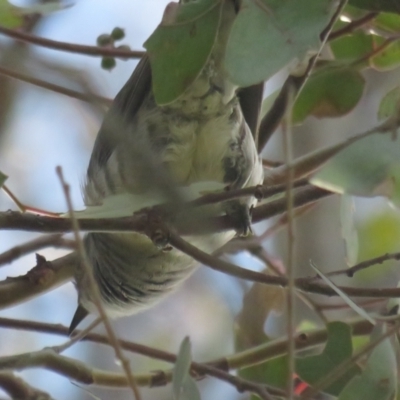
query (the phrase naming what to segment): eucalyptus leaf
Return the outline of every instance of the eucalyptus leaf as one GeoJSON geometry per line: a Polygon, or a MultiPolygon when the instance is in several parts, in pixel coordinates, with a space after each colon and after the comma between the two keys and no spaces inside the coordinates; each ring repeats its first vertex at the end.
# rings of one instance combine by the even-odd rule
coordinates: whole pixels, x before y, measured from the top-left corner
{"type": "Polygon", "coordinates": [[[339,193],[346,193],[364,197],[385,196],[389,198],[395,205],[400,206],[400,140],[399,135],[381,134],[375,134],[358,141],[354,143],[331,159],[325,165],[310,181],[315,185],[339,193]]]}
{"type": "Polygon", "coordinates": [[[284,0],[243,0],[240,11],[233,25],[226,52],[226,68],[233,81],[238,85],[244,87],[264,81],[294,60],[303,61],[306,56],[316,52],[320,46],[319,35],[329,22],[334,12],[335,1],[327,0],[284,0]]]}
{"type": "Polygon", "coordinates": [[[365,81],[360,72],[353,68],[333,67],[327,66],[311,75],[295,103],[292,112],[292,119],[293,123],[301,123],[307,116],[312,115],[319,118],[343,116],[348,113],[357,105],[361,98],[364,90],[365,81]]]}
{"type": "Polygon", "coordinates": [[[326,276],[317,268],[313,262],[310,262],[310,265],[315,271],[329,287],[331,287],[342,299],[345,302],[357,313],[368,321],[372,324],[375,325],[376,323],[374,319],[364,310],[355,303],[340,289],[326,276]]]}
{"type": "Polygon", "coordinates": [[[23,21],[23,17],[21,13],[19,8],[12,5],[6,0],[0,0],[0,25],[7,28],[16,28],[21,25],[23,21]]]}
{"type": "MultiPolygon", "coordinates": [[[[368,54],[374,50],[374,43],[373,36],[362,31],[356,31],[351,34],[340,37],[330,42],[330,48],[334,56],[336,61],[343,61],[349,63],[358,60],[368,54]]],[[[357,68],[368,66],[368,59],[363,64],[357,63],[357,68]]]]}
{"type": "Polygon", "coordinates": [[[181,394],[184,392],[184,388],[187,384],[186,382],[190,376],[189,374],[189,370],[191,362],[191,344],[189,338],[185,337],[181,344],[176,363],[175,363],[173,371],[172,384],[173,390],[174,400],[182,400],[181,394]]]}
{"type": "Polygon", "coordinates": [[[181,400],[201,400],[201,396],[196,381],[190,376],[188,376],[185,381],[183,385],[182,391],[179,398],[181,400]]]}
{"type": "Polygon", "coordinates": [[[393,33],[397,33],[400,32],[400,14],[382,12],[375,18],[374,22],[374,26],[387,32],[393,33]]]}
{"type": "Polygon", "coordinates": [[[383,97],[379,106],[378,115],[378,119],[381,120],[386,119],[399,113],[400,111],[400,86],[397,86],[390,91],[383,97]]]}
{"type": "Polygon", "coordinates": [[[199,75],[206,63],[210,55],[217,36],[223,2],[219,0],[204,0],[185,4],[170,3],[167,7],[163,20],[143,46],[148,50],[151,65],[154,95],[157,103],[161,105],[171,103],[184,93],[184,92],[199,75]]]}
{"type": "MultiPolygon", "coordinates": [[[[361,375],[353,378],[340,394],[338,400],[390,400],[396,397],[397,383],[397,369],[396,354],[389,338],[378,344],[368,358],[366,365],[361,375]]],[[[383,334],[386,329],[386,325],[379,325],[374,330],[372,334],[373,339],[379,331],[379,335],[383,334]]]]}
{"type": "MultiPolygon", "coordinates": [[[[376,55],[370,59],[370,66],[380,71],[385,71],[392,70],[400,66],[400,40],[395,40],[387,46],[376,55]]],[[[385,43],[386,39],[382,37],[373,35],[374,44],[374,48],[378,48],[385,43]]]]}
{"type": "MultiPolygon", "coordinates": [[[[336,367],[352,356],[352,339],[350,326],[342,322],[332,322],[327,325],[328,335],[328,340],[322,354],[296,359],[296,371],[300,378],[312,386],[315,383],[328,374],[336,367]]],[[[356,364],[347,371],[334,383],[324,390],[324,392],[337,396],[345,386],[354,376],[360,372],[360,369],[356,364]]]]}

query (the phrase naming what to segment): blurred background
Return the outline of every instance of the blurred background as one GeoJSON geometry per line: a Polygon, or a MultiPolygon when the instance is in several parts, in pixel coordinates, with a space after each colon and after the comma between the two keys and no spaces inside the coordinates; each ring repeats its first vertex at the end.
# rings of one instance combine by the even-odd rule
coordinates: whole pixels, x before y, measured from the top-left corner
{"type": "MultiPolygon", "coordinates": [[[[86,103],[0,75],[0,171],[8,175],[7,185],[24,204],[56,212],[66,210],[65,200],[55,170],[56,165],[62,166],[65,177],[72,188],[72,199],[76,209],[83,207],[80,189],[102,114],[98,109],[86,103]]],[[[119,337],[176,353],[183,338],[189,335],[193,348],[193,358],[197,361],[205,361],[234,352],[235,319],[242,309],[244,296],[252,285],[204,268],[200,269],[170,297],[152,309],[131,317],[112,322],[119,337]]],[[[99,34],[109,33],[117,26],[125,29],[126,36],[122,43],[141,51],[143,43],[160,21],[168,0],[78,0],[65,10],[40,17],[30,28],[35,35],[65,42],[94,45],[99,34]]],[[[0,65],[64,86],[82,91],[82,81],[96,93],[112,99],[132,73],[137,61],[117,61],[117,66],[110,72],[100,69],[101,58],[66,53],[20,43],[0,36],[0,65]]],[[[345,245],[341,235],[340,198],[333,197],[323,201],[296,221],[296,267],[298,276],[312,274],[309,265],[310,258],[324,271],[346,267],[345,245]]],[[[339,119],[318,120],[310,118],[299,128],[294,129],[294,151],[297,156],[319,147],[334,143],[350,135],[364,131],[376,124],[376,110],[383,95],[400,82],[400,72],[382,74],[368,70],[365,74],[367,85],[364,99],[350,115],[339,119]]],[[[358,261],[388,252],[400,251],[400,214],[384,200],[379,199],[355,199],[355,214],[348,216],[355,219],[359,241],[358,261]]],[[[69,325],[76,307],[76,291],[70,283],[54,291],[28,302],[1,312],[0,316],[35,320],[69,325]]],[[[37,369],[20,373],[28,382],[48,392],[58,400],[99,398],[125,399],[131,395],[127,390],[109,390],[89,387],[82,388],[51,372],[37,369]]],[[[0,356],[31,351],[62,343],[65,339],[54,336],[0,328],[0,356]]],[[[119,371],[112,348],[83,342],[74,346],[65,353],[97,368],[119,371]]],[[[351,280],[342,277],[335,282],[361,286],[384,285],[398,278],[396,263],[388,263],[361,273],[351,280]]],[[[232,387],[208,377],[199,383],[203,399],[247,399],[250,395],[240,394],[232,387]]],[[[282,230],[265,243],[267,254],[281,264],[286,262],[286,233],[282,230]]],[[[0,279],[23,274],[36,263],[33,254],[0,268],[0,279]]],[[[26,232],[0,231],[0,253],[37,236],[26,232]]],[[[129,354],[134,372],[141,373],[171,367],[165,363],[129,354]]],[[[281,312],[273,312],[264,325],[271,338],[285,334],[284,316],[281,312]]],[[[275,161],[283,160],[280,135],[276,133],[267,147],[264,156],[275,161]]],[[[237,264],[256,270],[263,270],[263,264],[244,251],[232,257],[237,264]]],[[[171,388],[143,389],[143,399],[172,399],[171,388]]],[[[298,304],[297,322],[309,321],[320,326],[320,319],[302,304],[298,304]]],[[[278,88],[287,75],[283,72],[266,85],[266,95],[278,88]]],[[[4,192],[0,192],[0,211],[17,208],[4,192]]],[[[66,253],[55,249],[47,249],[39,252],[50,261],[66,253]]],[[[314,298],[324,304],[341,303],[336,299],[314,298]]],[[[256,233],[263,233],[269,222],[255,226],[256,233]]],[[[344,318],[338,311],[327,314],[329,319],[344,318]]],[[[283,298],[279,298],[282,307],[273,306],[277,311],[284,310],[283,298]]],[[[12,3],[22,6],[35,4],[21,1],[12,3]]],[[[254,304],[261,309],[265,304],[254,304]]]]}

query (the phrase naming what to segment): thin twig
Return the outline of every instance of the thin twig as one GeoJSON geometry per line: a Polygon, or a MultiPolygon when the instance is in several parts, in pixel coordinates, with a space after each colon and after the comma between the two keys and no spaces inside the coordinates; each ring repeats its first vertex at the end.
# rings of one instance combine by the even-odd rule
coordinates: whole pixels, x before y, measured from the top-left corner
{"type": "Polygon", "coordinates": [[[390,37],[386,39],[383,43],[371,51],[356,60],[349,65],[355,67],[359,65],[360,65],[381,53],[383,51],[393,43],[398,40],[400,40],[400,36],[398,35],[396,36],[390,37]]]}
{"type": "Polygon", "coordinates": [[[61,167],[57,167],[56,170],[63,188],[64,193],[67,203],[71,222],[76,243],[77,243],[77,251],[80,257],[81,264],[85,271],[84,271],[88,278],[89,288],[93,302],[105,327],[107,334],[114,349],[116,356],[120,361],[130,387],[136,400],[141,400],[141,396],[131,370],[129,362],[124,356],[116,336],[106,313],[102,305],[101,295],[93,274],[79,231],[79,225],[74,213],[70,195],[70,190],[69,186],[64,179],[61,167]]]}
{"type": "MultiPolygon", "coordinates": [[[[337,304],[331,304],[315,303],[316,306],[321,310],[328,311],[333,310],[331,311],[343,309],[347,309],[351,308],[347,303],[337,304]]],[[[365,301],[357,302],[357,305],[363,308],[381,306],[385,299],[372,299],[374,300],[369,300],[365,301]]]]}
{"type": "MultiPolygon", "coordinates": [[[[211,365],[225,371],[242,368],[261,363],[273,358],[286,354],[287,348],[286,338],[280,338],[222,358],[209,361],[201,364],[193,362],[190,367],[199,374],[207,374],[213,376],[204,369],[198,369],[198,365],[211,365]]],[[[12,319],[8,318],[0,317],[0,326],[4,328],[8,328],[31,331],[64,336],[68,336],[68,328],[59,324],[53,324],[33,321],[12,319]]],[[[175,363],[177,358],[175,354],[133,342],[119,339],[120,346],[128,351],[145,356],[171,363],[175,363]]],[[[327,330],[324,328],[311,331],[297,333],[296,342],[296,350],[302,350],[309,349],[322,344],[327,340],[327,330]]],[[[353,335],[366,335],[370,333],[373,327],[369,322],[364,319],[358,319],[347,322],[352,329],[353,335]]],[[[82,341],[88,341],[98,343],[105,345],[111,345],[107,336],[96,333],[90,333],[82,338],[82,341]]],[[[83,331],[77,330],[78,334],[83,331]]]]}
{"type": "Polygon", "coordinates": [[[129,58],[133,58],[135,59],[140,58],[146,53],[143,51],[135,51],[111,48],[94,46],[82,45],[56,41],[40,37],[14,29],[10,29],[0,25],[0,34],[28,43],[55,50],[91,56],[102,56],[117,57],[125,59],[129,58]]]}
{"type": "Polygon", "coordinates": [[[0,74],[5,76],[19,80],[54,92],[89,103],[98,102],[108,107],[112,104],[112,100],[98,95],[92,94],[88,94],[80,92],[67,88],[33,77],[4,67],[0,66],[0,74]]]}
{"type": "MultiPolygon", "coordinates": [[[[12,211],[0,212],[0,229],[5,230],[21,230],[45,233],[54,233],[71,232],[71,224],[69,218],[55,218],[12,211]]],[[[142,233],[146,230],[147,224],[147,217],[143,214],[135,214],[134,216],[117,218],[85,218],[79,219],[80,231],[103,232],[137,232],[142,233]]],[[[230,230],[234,229],[234,224],[229,216],[220,216],[222,217],[207,218],[207,220],[199,221],[199,224],[191,224],[189,226],[177,218],[174,222],[176,228],[180,234],[184,235],[210,233],[230,230]]],[[[256,223],[278,215],[286,211],[286,203],[285,199],[278,199],[254,208],[252,214],[252,221],[256,223]]],[[[294,199],[295,207],[299,207],[319,200],[334,193],[310,185],[300,190],[296,191],[294,199]]]]}
{"type": "Polygon", "coordinates": [[[361,28],[379,15],[379,13],[375,12],[370,12],[364,16],[347,24],[342,28],[336,30],[330,33],[328,37],[328,41],[332,41],[338,38],[352,33],[359,28],[361,28]]]}
{"type": "MultiPolygon", "coordinates": [[[[276,285],[284,287],[288,287],[288,278],[280,276],[275,276],[264,274],[243,268],[223,260],[217,258],[199,249],[188,242],[172,231],[167,230],[165,234],[169,238],[169,242],[172,246],[189,255],[199,262],[213,269],[235,277],[255,282],[263,283],[269,285],[276,285]]],[[[377,289],[373,288],[361,288],[338,286],[346,295],[357,297],[376,297],[380,298],[387,297],[400,297],[400,288],[377,289]]],[[[323,283],[316,281],[312,278],[297,278],[294,283],[296,288],[305,292],[321,294],[332,296],[338,295],[333,289],[323,283]]]]}
{"type": "Polygon", "coordinates": [[[102,322],[101,318],[97,318],[86,328],[78,332],[64,344],[50,347],[55,351],[55,352],[59,354],[63,352],[75,344],[80,341],[86,336],[97,326],[102,322]]]}
{"type": "Polygon", "coordinates": [[[294,248],[295,244],[294,227],[294,212],[293,189],[293,184],[294,172],[292,166],[292,161],[293,157],[292,152],[292,133],[290,128],[291,124],[291,115],[295,91],[294,87],[289,93],[289,104],[283,120],[282,133],[283,131],[283,142],[285,161],[287,168],[286,195],[287,213],[287,273],[288,283],[286,295],[287,317],[288,353],[288,378],[287,396],[288,400],[293,400],[294,396],[294,386],[292,377],[295,375],[295,346],[294,342],[295,326],[295,317],[294,313],[295,303],[295,282],[294,259],[294,248]]]}
{"type": "Polygon", "coordinates": [[[400,260],[400,253],[386,253],[386,254],[371,259],[365,260],[357,264],[352,267],[338,270],[327,273],[326,275],[331,276],[335,276],[344,274],[349,277],[353,277],[355,273],[373,266],[378,264],[382,264],[387,261],[392,260],[400,260]]]}
{"type": "Polygon", "coordinates": [[[10,395],[12,399],[19,400],[26,399],[33,400],[54,400],[49,394],[35,388],[31,386],[19,377],[15,376],[13,373],[5,371],[6,372],[0,372],[0,388],[9,395],[10,395]]]}
{"type": "Polygon", "coordinates": [[[70,240],[63,239],[63,234],[54,234],[50,235],[44,235],[27,242],[21,245],[16,246],[0,254],[0,266],[11,263],[17,259],[25,255],[42,249],[48,247],[63,248],[70,249],[74,249],[75,247],[74,241],[70,240]]]}

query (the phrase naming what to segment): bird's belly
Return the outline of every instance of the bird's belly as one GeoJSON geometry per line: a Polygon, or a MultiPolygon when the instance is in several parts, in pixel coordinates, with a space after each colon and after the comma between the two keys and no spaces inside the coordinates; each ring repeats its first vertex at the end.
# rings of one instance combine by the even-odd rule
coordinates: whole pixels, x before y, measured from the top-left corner
{"type": "MultiPolygon", "coordinates": [[[[93,271],[104,300],[103,304],[108,314],[115,317],[130,314],[147,308],[158,302],[168,293],[174,290],[180,282],[186,279],[195,269],[197,262],[187,255],[175,249],[164,251],[156,247],[145,235],[135,234],[89,234],[85,240],[86,248],[95,267],[93,271]]],[[[233,232],[217,233],[219,234],[194,236],[185,238],[203,251],[212,252],[233,237],[233,232]]],[[[83,306],[92,312],[96,311],[92,302],[83,295],[81,302],[83,306]]]]}
{"type": "Polygon", "coordinates": [[[184,185],[201,181],[206,181],[223,182],[225,174],[222,161],[229,150],[230,143],[235,137],[239,128],[239,124],[231,120],[232,108],[230,105],[221,115],[195,120],[180,120],[175,118],[167,124],[168,127],[169,143],[161,153],[161,160],[177,183],[184,185]]]}

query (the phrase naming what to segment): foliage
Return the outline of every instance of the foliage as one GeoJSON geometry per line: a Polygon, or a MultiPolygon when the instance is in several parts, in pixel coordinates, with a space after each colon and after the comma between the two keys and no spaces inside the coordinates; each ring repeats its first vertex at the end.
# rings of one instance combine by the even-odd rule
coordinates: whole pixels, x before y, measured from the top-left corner
{"type": "MultiPolygon", "coordinates": [[[[224,17],[226,2],[222,0],[195,0],[169,5],[160,24],[144,44],[151,64],[153,92],[158,105],[167,105],[184,96],[186,90],[204,70],[219,35],[226,35],[222,67],[236,88],[242,89],[268,80],[279,72],[288,75],[286,83],[263,104],[264,117],[260,125],[259,136],[267,141],[279,123],[287,132],[314,119],[321,125],[324,120],[342,117],[363,106],[369,73],[385,75],[400,68],[400,5],[394,0],[336,2],[332,0],[301,0],[268,0],[242,0],[226,33],[224,17]]],[[[237,390],[250,392],[253,399],[293,398],[290,387],[296,378],[295,394],[309,396],[328,394],[339,400],[388,400],[396,398],[398,390],[398,323],[392,310],[373,314],[356,299],[350,299],[349,288],[340,286],[317,269],[317,276],[300,278],[285,292],[308,305],[326,323],[322,331],[315,327],[310,331],[297,329],[293,338],[275,339],[265,332],[265,324],[283,309],[283,289],[277,285],[290,286],[291,272],[267,254],[263,246],[265,240],[282,226],[290,224],[296,215],[290,207],[290,195],[287,213],[259,240],[236,243],[235,251],[247,250],[264,263],[273,288],[255,274],[245,276],[254,284],[245,296],[235,329],[235,354],[208,364],[193,364],[190,339],[185,338],[176,357],[141,349],[142,353],[174,363],[173,369],[136,377],[137,384],[149,386],[171,382],[173,399],[201,399],[195,378],[210,375],[233,384],[237,390]],[[309,284],[308,292],[329,295],[339,295],[351,315],[359,314],[364,321],[345,320],[337,321],[327,318],[322,305],[295,286],[300,282],[309,284]],[[353,345],[359,335],[363,335],[363,344],[355,349],[353,345]],[[291,354],[288,343],[298,349],[291,354]],[[238,369],[238,376],[226,373],[238,369]]],[[[283,199],[286,187],[300,185],[302,178],[320,188],[342,195],[342,234],[346,244],[348,269],[336,271],[337,275],[351,275],[379,262],[399,260],[399,254],[384,254],[399,251],[400,161],[400,84],[382,96],[375,110],[377,125],[364,132],[351,132],[351,138],[328,148],[317,149],[298,160],[285,159],[285,164],[268,170],[264,186],[251,193],[270,189],[270,181],[282,187],[260,207],[283,199]],[[384,197],[393,208],[393,216],[373,216],[369,222],[355,226],[352,197],[384,197]],[[356,264],[359,257],[365,264],[356,264]]],[[[78,382],[116,385],[112,374],[102,373],[47,349],[26,358],[0,357],[0,385],[9,375],[2,376],[2,371],[46,366],[78,382]]],[[[0,308],[22,301],[71,279],[72,273],[49,274],[47,262],[38,258],[38,265],[24,279],[0,282],[0,308]],[[13,284],[26,289],[16,296],[10,288],[13,284]]],[[[0,32],[14,38],[8,28],[23,28],[26,15],[45,14],[62,9],[61,4],[22,9],[0,0],[0,32]]],[[[108,50],[128,49],[124,46],[115,48],[114,43],[124,38],[129,27],[112,29],[111,34],[99,34],[97,45],[108,50]]],[[[233,266],[214,257],[210,259],[188,247],[188,254],[209,264],[216,270],[233,266]]],[[[111,71],[117,64],[111,53],[102,57],[102,67],[111,71]]],[[[380,293],[367,291],[362,297],[391,297],[379,285],[380,293]]],[[[4,212],[0,217],[0,229],[6,229],[10,217],[4,212]]],[[[0,171],[0,187],[11,193],[4,183],[8,177],[0,171]]],[[[400,291],[397,274],[390,287],[400,291]]],[[[289,306],[284,315],[292,319],[293,311],[289,306]]],[[[39,218],[38,229],[48,221],[39,218]]],[[[105,222],[99,229],[111,229],[105,222]]],[[[298,326],[307,319],[300,316],[298,326]]]]}

